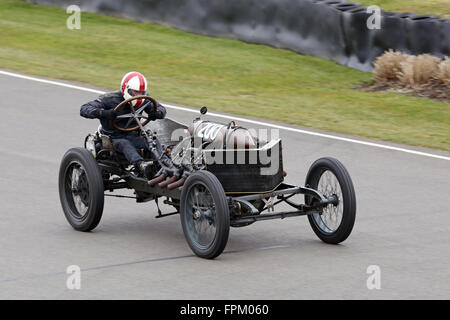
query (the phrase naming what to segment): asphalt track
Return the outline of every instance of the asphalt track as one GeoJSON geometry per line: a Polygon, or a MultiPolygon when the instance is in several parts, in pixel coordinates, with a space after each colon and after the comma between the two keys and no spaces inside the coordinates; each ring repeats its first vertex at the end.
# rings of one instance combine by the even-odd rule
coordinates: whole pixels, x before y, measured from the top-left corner
{"type": "MultiPolygon", "coordinates": [[[[225,252],[215,260],[206,260],[195,257],[185,241],[178,215],[155,220],[156,210],[153,203],[138,204],[129,199],[106,198],[103,218],[100,224],[92,233],[75,232],[66,221],[59,203],[57,180],[60,159],[69,147],[81,146],[86,133],[95,131],[99,122],[81,118],[78,111],[81,104],[96,97],[95,93],[17,78],[0,74],[1,119],[0,134],[0,240],[0,299],[433,299],[450,299],[450,236],[450,170],[449,153],[434,150],[382,143],[395,148],[403,148],[442,156],[437,158],[280,129],[283,147],[287,183],[303,184],[307,170],[315,159],[330,155],[342,161],[352,176],[357,196],[357,220],[351,236],[340,245],[325,245],[314,235],[306,217],[301,217],[259,222],[244,228],[232,228],[225,252]],[[66,269],[70,264],[81,267],[81,289],[68,290],[66,269]],[[372,265],[380,266],[381,274],[381,289],[368,290],[366,282],[369,276],[366,269],[372,265]]],[[[180,109],[168,108],[169,117],[188,124],[197,115],[180,109]]],[[[241,126],[258,127],[241,121],[241,126]]],[[[171,208],[163,206],[163,211],[170,212],[171,208]]],[[[371,143],[379,142],[356,138],[371,143]]],[[[226,120],[208,116],[219,121],[226,120]]]]}

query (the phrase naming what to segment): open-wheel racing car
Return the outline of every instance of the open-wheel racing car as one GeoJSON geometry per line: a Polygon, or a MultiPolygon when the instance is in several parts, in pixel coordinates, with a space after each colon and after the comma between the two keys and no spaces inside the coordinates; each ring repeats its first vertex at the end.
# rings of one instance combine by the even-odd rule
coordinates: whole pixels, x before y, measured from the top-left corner
{"type": "MultiPolygon", "coordinates": [[[[103,212],[104,196],[118,189],[133,189],[137,203],[155,200],[158,210],[157,218],[179,213],[185,238],[194,253],[199,257],[212,259],[221,254],[227,244],[230,228],[247,226],[257,221],[306,215],[313,230],[322,241],[332,244],[340,243],[350,235],[355,221],[356,207],[355,193],[352,181],[346,169],[338,160],[329,157],[316,160],[309,169],[304,186],[292,185],[284,182],[286,173],[283,169],[281,139],[263,139],[247,129],[238,126],[232,121],[228,124],[206,121],[198,117],[188,127],[168,118],[151,122],[143,113],[147,104],[135,110],[127,103],[135,99],[146,99],[156,107],[157,103],[151,96],[136,96],[122,102],[114,110],[129,108],[129,113],[122,114],[117,118],[129,118],[127,128],[121,128],[114,121],[113,126],[120,131],[137,131],[146,139],[150,150],[140,150],[145,159],[153,159],[148,172],[144,176],[135,172],[123,155],[113,149],[110,137],[99,128],[95,134],[86,136],[84,148],[72,148],[63,155],[59,173],[59,194],[64,214],[73,228],[80,231],[90,231],[98,225],[103,212]],[[162,214],[158,204],[159,198],[164,198],[164,203],[174,207],[176,212],[162,214]],[[274,205],[292,208],[275,212],[274,205]],[[156,136],[164,148],[156,148],[156,136]]],[[[202,107],[201,114],[206,113],[206,107],[202,107]]],[[[130,197],[122,195],[114,195],[120,197],[130,197]]]]}

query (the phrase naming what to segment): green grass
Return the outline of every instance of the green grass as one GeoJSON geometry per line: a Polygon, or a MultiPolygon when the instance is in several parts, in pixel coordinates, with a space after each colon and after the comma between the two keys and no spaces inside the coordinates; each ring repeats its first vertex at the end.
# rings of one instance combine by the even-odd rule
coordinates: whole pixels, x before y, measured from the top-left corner
{"type": "Polygon", "coordinates": [[[407,12],[411,12],[421,14],[434,14],[443,17],[450,17],[450,0],[354,0],[354,2],[359,2],[367,6],[372,5],[376,5],[387,11],[407,12]]]}
{"type": "Polygon", "coordinates": [[[129,71],[136,70],[145,74],[149,80],[150,92],[156,99],[197,107],[206,105],[212,110],[275,120],[287,123],[331,131],[408,144],[450,150],[450,108],[449,104],[389,93],[371,93],[352,90],[362,82],[371,80],[373,75],[338,65],[330,61],[297,54],[287,50],[278,50],[266,46],[249,44],[234,40],[204,37],[183,32],[166,27],[134,22],[121,19],[85,13],[81,15],[81,30],[67,30],[66,25],[67,14],[61,9],[37,6],[20,1],[0,0],[0,68],[55,78],[82,82],[117,91],[122,75],[129,71]]]}

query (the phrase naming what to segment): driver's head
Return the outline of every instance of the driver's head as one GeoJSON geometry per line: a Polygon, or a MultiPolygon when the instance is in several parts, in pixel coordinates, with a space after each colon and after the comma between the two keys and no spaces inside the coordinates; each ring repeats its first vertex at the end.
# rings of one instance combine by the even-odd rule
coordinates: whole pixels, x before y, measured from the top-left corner
{"type": "MultiPolygon", "coordinates": [[[[147,81],[145,77],[141,73],[133,71],[128,73],[122,78],[121,85],[121,91],[124,99],[128,99],[134,96],[145,95],[147,88],[147,81]]],[[[139,99],[131,101],[132,106],[139,107],[142,103],[142,99],[139,99]]]]}

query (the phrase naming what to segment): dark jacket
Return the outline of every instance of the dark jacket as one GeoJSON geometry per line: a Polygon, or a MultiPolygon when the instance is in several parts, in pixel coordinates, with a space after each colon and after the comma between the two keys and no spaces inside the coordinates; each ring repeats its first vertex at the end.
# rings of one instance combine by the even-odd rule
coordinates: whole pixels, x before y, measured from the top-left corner
{"type": "MultiPolygon", "coordinates": [[[[108,133],[112,132],[119,133],[111,124],[111,121],[103,118],[101,110],[105,110],[114,109],[119,104],[124,101],[121,91],[116,91],[101,95],[95,100],[82,105],[80,109],[80,115],[83,117],[92,119],[99,118],[103,129],[108,133]]],[[[166,114],[166,109],[162,105],[158,103],[157,110],[156,112],[153,111],[154,107],[151,101],[145,110],[150,120],[163,119],[166,114]]],[[[136,126],[136,122],[132,121],[127,127],[126,125],[129,119],[128,117],[124,119],[116,119],[115,121],[118,126],[124,128],[136,126]]],[[[117,112],[117,115],[121,115],[130,113],[131,104],[129,104],[117,112]]],[[[147,102],[146,99],[143,104],[147,102]]]]}

